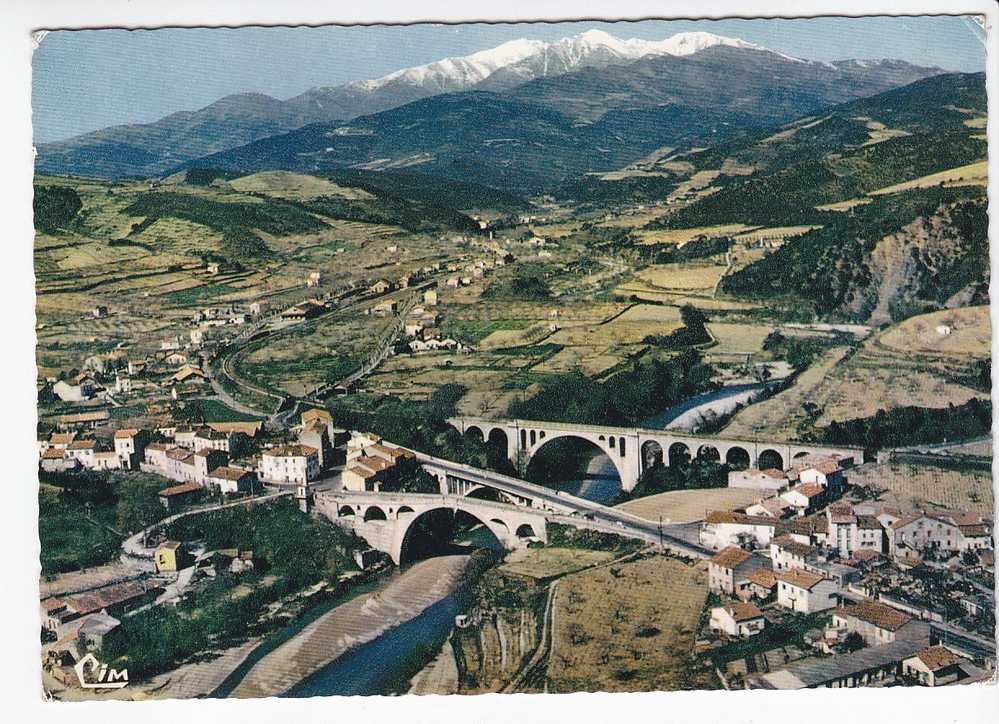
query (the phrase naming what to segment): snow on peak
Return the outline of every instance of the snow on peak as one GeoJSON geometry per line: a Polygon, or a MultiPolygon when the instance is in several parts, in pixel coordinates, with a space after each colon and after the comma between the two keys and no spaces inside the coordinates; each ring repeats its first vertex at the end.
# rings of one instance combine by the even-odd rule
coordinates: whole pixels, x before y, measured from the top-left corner
{"type": "Polygon", "coordinates": [[[433,86],[443,91],[457,90],[471,87],[501,69],[516,65],[530,58],[548,56],[556,53],[566,61],[566,68],[573,68],[585,64],[595,53],[599,58],[609,55],[625,60],[635,60],[650,56],[688,56],[717,45],[765,51],[795,62],[806,62],[743,40],[700,31],[678,33],[661,41],[651,41],[639,39],[621,39],[602,30],[591,29],[574,36],[551,42],[521,38],[463,57],[447,58],[423,65],[403,69],[373,80],[356,81],[347,85],[354,88],[372,91],[396,81],[419,86],[433,86]]]}

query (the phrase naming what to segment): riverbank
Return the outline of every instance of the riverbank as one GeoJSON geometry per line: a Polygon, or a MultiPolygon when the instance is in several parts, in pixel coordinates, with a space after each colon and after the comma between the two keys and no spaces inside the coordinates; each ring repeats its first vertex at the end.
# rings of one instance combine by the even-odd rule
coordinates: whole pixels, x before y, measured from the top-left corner
{"type": "Polygon", "coordinates": [[[468,555],[439,557],[422,561],[395,575],[371,594],[359,596],[325,613],[295,636],[259,660],[229,695],[236,698],[251,698],[282,695],[353,648],[374,640],[389,630],[417,617],[427,609],[448,596],[458,585],[468,560],[468,555]]]}

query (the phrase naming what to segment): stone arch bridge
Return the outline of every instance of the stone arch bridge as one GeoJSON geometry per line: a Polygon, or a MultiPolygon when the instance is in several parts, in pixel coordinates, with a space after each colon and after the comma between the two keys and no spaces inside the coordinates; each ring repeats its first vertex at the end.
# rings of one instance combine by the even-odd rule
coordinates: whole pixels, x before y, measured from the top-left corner
{"type": "Polygon", "coordinates": [[[361,536],[374,548],[388,554],[397,565],[402,561],[408,534],[415,522],[425,514],[438,510],[461,511],[473,516],[489,529],[506,549],[511,550],[521,547],[532,537],[547,542],[546,513],[542,510],[451,494],[373,493],[330,491],[316,493],[314,509],[336,524],[361,536]]]}
{"type": "Polygon", "coordinates": [[[560,423],[537,421],[457,417],[447,421],[464,435],[472,435],[506,447],[508,458],[515,464],[526,466],[543,447],[557,439],[574,438],[588,441],[609,457],[617,471],[624,491],[633,490],[643,471],[659,460],[666,465],[676,464],[683,459],[704,458],[750,467],[788,469],[795,459],[810,454],[837,454],[853,460],[855,464],[863,463],[863,450],[859,448],[824,445],[800,442],[747,440],[660,430],[560,423]]]}

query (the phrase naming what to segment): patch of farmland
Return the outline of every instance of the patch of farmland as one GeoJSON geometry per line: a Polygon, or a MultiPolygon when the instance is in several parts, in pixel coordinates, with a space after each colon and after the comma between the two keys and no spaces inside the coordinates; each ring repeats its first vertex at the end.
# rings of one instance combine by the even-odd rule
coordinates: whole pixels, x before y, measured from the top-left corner
{"type": "Polygon", "coordinates": [[[766,338],[773,330],[772,326],[765,324],[726,323],[716,322],[709,322],[707,328],[718,344],[709,349],[709,354],[726,354],[745,355],[759,353],[766,338]]]}
{"type": "Polygon", "coordinates": [[[361,189],[340,186],[321,177],[284,171],[265,171],[231,180],[228,185],[241,192],[262,193],[279,198],[296,199],[310,199],[322,196],[336,196],[349,199],[373,199],[373,195],[361,189]]]}
{"type": "Polygon", "coordinates": [[[547,578],[575,572],[588,567],[612,560],[614,555],[610,552],[573,548],[543,547],[541,548],[521,548],[509,553],[500,568],[504,572],[534,578],[547,578]]]}
{"type": "Polygon", "coordinates": [[[930,464],[916,464],[892,462],[881,464],[868,464],[850,472],[849,483],[885,489],[885,494],[879,499],[886,504],[906,509],[915,509],[937,506],[961,510],[969,510],[984,514],[992,514],[994,510],[994,495],[990,471],[957,465],[938,466],[930,464]]]}
{"type": "Polygon", "coordinates": [[[761,228],[739,234],[734,237],[737,241],[742,241],[757,242],[762,240],[785,239],[801,235],[815,229],[821,228],[821,226],[815,225],[802,225],[800,226],[770,227],[761,228]]]}
{"type": "Polygon", "coordinates": [[[985,306],[944,310],[908,318],[884,331],[877,339],[877,343],[893,351],[906,352],[934,353],[967,357],[984,357],[989,355],[991,348],[991,337],[990,308],[985,306]]]}
{"type": "Polygon", "coordinates": [[[690,563],[660,556],[583,571],[561,579],[555,600],[553,638],[547,673],[547,692],[605,691],[610,692],[675,690],[692,684],[691,666],[696,629],[707,598],[704,562],[690,563]]]}
{"type": "Polygon", "coordinates": [[[894,185],[872,191],[867,195],[874,196],[895,193],[911,189],[935,187],[941,185],[948,186],[985,185],[987,181],[987,160],[978,162],[946,170],[894,185]]]}
{"type": "Polygon", "coordinates": [[[711,238],[734,235],[756,227],[739,224],[724,224],[707,227],[698,227],[686,229],[666,229],[644,230],[638,233],[640,239],[638,243],[643,245],[660,244],[681,244],[700,237],[711,238]]]}
{"type": "Polygon", "coordinates": [[[637,273],[638,278],[648,283],[655,288],[675,290],[712,290],[727,268],[723,265],[685,264],[664,264],[652,266],[642,270],[637,273]]]}
{"type": "Polygon", "coordinates": [[[770,398],[750,405],[736,414],[724,429],[724,435],[739,438],[752,438],[763,435],[770,435],[777,439],[795,439],[797,431],[797,425],[805,420],[803,404],[814,400],[817,391],[829,373],[844,357],[849,352],[849,347],[833,347],[826,352],[813,365],[799,375],[792,387],[770,398]]]}

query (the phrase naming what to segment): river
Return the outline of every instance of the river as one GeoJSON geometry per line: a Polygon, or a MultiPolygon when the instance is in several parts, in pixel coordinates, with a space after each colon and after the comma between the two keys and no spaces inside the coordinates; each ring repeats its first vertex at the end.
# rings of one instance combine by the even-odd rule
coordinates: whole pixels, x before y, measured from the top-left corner
{"type": "Polygon", "coordinates": [[[218,693],[238,698],[254,698],[268,696],[304,696],[342,694],[385,694],[385,687],[397,687],[424,666],[446,639],[462,597],[456,593],[469,555],[448,555],[423,560],[393,575],[373,592],[360,595],[324,613],[298,631],[290,638],[244,667],[237,683],[227,682],[226,691],[218,693]]]}

